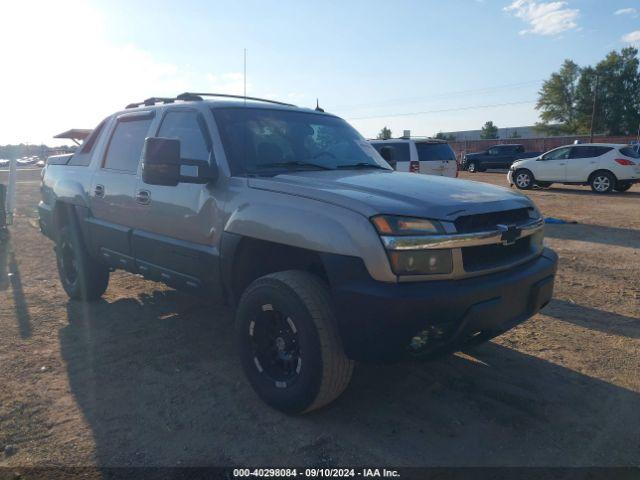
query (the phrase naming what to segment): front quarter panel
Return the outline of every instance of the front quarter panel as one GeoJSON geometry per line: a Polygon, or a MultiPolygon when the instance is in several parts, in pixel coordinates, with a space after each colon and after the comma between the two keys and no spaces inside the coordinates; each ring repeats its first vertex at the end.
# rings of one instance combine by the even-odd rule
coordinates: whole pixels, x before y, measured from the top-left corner
{"type": "Polygon", "coordinates": [[[391,270],[387,256],[380,239],[369,219],[362,215],[348,209],[307,198],[244,187],[242,195],[231,195],[227,207],[230,214],[223,231],[248,237],[306,249],[322,253],[329,253],[362,258],[371,277],[381,282],[396,282],[397,278],[391,270]]]}

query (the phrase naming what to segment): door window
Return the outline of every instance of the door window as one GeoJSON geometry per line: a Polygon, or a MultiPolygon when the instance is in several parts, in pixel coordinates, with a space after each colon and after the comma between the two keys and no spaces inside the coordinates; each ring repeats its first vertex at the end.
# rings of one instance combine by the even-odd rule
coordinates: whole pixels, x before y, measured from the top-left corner
{"type": "Polygon", "coordinates": [[[493,156],[497,156],[500,153],[498,148],[491,148],[488,150],[488,154],[493,156]]]}
{"type": "Polygon", "coordinates": [[[198,112],[190,110],[177,111],[170,111],[165,115],[158,133],[158,137],[173,138],[180,140],[180,153],[182,159],[197,161],[208,162],[212,142],[206,129],[206,125],[204,120],[198,112]]]}
{"type": "Polygon", "coordinates": [[[146,118],[121,120],[117,124],[112,135],[105,157],[103,168],[129,173],[136,173],[145,141],[152,119],[153,118],[145,117],[146,118]]]}
{"type": "Polygon", "coordinates": [[[555,160],[568,159],[570,152],[570,147],[564,147],[553,150],[542,156],[542,160],[555,160]]]}

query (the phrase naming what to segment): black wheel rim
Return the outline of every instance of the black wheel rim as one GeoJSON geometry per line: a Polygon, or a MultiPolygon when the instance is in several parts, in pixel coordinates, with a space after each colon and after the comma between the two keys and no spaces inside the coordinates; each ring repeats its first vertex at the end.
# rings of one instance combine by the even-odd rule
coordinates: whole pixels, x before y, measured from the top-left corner
{"type": "Polygon", "coordinates": [[[63,275],[66,282],[70,284],[75,284],[78,277],[78,270],[76,258],[72,246],[67,242],[63,242],[60,247],[60,258],[62,270],[63,275]]]}
{"type": "Polygon", "coordinates": [[[249,333],[254,364],[257,370],[272,381],[277,388],[285,388],[291,385],[300,374],[302,366],[302,359],[298,336],[298,330],[293,319],[270,304],[266,304],[261,306],[261,310],[249,324],[249,333]]]}

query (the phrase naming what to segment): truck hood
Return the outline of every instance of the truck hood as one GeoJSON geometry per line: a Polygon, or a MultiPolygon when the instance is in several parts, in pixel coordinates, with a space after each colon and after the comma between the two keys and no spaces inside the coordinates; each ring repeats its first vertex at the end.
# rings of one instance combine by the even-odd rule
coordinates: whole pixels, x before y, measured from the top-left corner
{"type": "Polygon", "coordinates": [[[307,198],[336,205],[356,211],[368,217],[378,214],[389,214],[411,216],[450,221],[454,221],[458,216],[520,208],[533,206],[532,202],[524,195],[509,189],[478,182],[420,174],[372,170],[344,171],[310,171],[281,174],[273,177],[249,178],[248,183],[251,188],[271,191],[289,195],[307,198]]]}

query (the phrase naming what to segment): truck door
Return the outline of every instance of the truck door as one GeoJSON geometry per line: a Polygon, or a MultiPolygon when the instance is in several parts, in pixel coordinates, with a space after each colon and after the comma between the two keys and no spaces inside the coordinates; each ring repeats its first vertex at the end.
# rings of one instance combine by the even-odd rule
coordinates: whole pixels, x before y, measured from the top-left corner
{"type": "MultiPolygon", "coordinates": [[[[133,247],[138,269],[144,275],[178,287],[197,289],[205,283],[215,282],[217,278],[213,278],[218,270],[218,241],[221,233],[214,228],[221,201],[216,194],[216,187],[204,184],[181,183],[176,186],[148,185],[140,177],[135,189],[136,206],[144,211],[133,233],[133,247]]],[[[198,110],[186,107],[172,107],[165,111],[155,136],[180,140],[182,159],[204,164],[215,160],[212,156],[212,140],[204,117],[198,110]]]]}
{"type": "Polygon", "coordinates": [[[153,119],[153,111],[126,113],[118,116],[108,141],[105,153],[92,178],[89,194],[92,215],[87,221],[89,228],[92,245],[106,263],[116,267],[131,270],[135,269],[130,241],[130,234],[141,212],[141,208],[134,202],[134,191],[136,186],[138,166],[140,162],[143,146],[153,119]]]}

